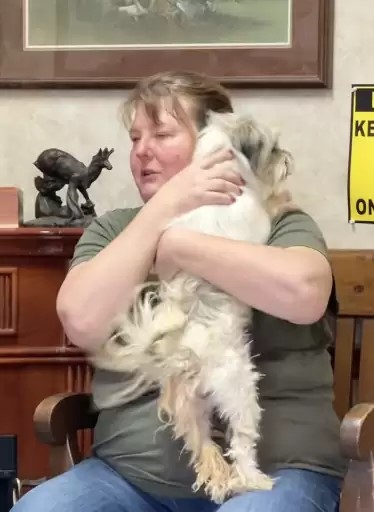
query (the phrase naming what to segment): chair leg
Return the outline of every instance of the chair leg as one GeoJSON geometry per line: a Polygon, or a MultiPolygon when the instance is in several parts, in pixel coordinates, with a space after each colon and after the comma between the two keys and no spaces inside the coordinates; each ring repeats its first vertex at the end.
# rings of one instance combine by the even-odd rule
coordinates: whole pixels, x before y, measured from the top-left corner
{"type": "Polygon", "coordinates": [[[374,497],[373,492],[374,488],[373,473],[374,469],[373,460],[365,461],[361,461],[351,460],[349,464],[349,468],[345,478],[341,497],[340,508],[340,512],[374,512],[374,497]]]}

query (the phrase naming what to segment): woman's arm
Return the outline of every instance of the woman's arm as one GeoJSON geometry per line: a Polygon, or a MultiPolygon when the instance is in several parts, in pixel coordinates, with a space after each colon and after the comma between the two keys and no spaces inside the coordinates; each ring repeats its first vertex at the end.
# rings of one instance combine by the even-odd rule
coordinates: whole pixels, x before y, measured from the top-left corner
{"type": "Polygon", "coordinates": [[[196,207],[206,204],[229,204],[233,201],[232,194],[240,193],[241,176],[233,171],[228,164],[233,156],[226,151],[220,150],[214,154],[202,159],[200,163],[193,163],[172,178],[153,196],[124,230],[112,240],[104,237],[104,243],[90,254],[87,262],[81,263],[71,269],[61,287],[57,299],[57,311],[66,333],[72,343],[85,349],[93,348],[105,340],[112,329],[112,323],[119,312],[124,312],[131,304],[135,287],[144,282],[154,261],[159,240],[168,223],[177,216],[196,207]]]}
{"type": "Polygon", "coordinates": [[[172,268],[182,270],[202,278],[254,308],[297,324],[307,324],[315,322],[324,314],[328,301],[332,284],[332,276],[330,266],[325,256],[316,250],[306,247],[292,247],[286,248],[254,245],[206,235],[177,228],[171,228],[162,235],[159,245],[156,268],[162,278],[172,268]]]}
{"type": "Polygon", "coordinates": [[[154,210],[144,207],[119,235],[89,261],[78,264],[69,271],[59,291],[57,299],[57,312],[66,333],[72,343],[85,349],[92,348],[103,342],[110,333],[111,323],[117,314],[127,309],[131,303],[133,290],[139,284],[145,282],[154,259],[158,242],[165,224],[158,218],[154,210]]]}

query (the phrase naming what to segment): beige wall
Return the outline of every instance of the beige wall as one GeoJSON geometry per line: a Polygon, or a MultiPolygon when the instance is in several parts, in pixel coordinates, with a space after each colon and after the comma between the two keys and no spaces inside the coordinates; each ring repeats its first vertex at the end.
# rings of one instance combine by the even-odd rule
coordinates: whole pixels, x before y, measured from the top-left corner
{"type": "MultiPolygon", "coordinates": [[[[331,248],[371,248],[374,244],[374,226],[368,225],[350,226],[347,221],[347,179],[351,83],[374,83],[374,0],[336,0],[336,21],[333,89],[328,91],[276,90],[247,90],[233,93],[234,101],[237,109],[253,112],[259,118],[281,130],[281,144],[293,152],[297,166],[291,185],[297,202],[313,215],[320,225],[331,248]]],[[[103,174],[92,186],[91,198],[96,202],[98,214],[112,208],[139,204],[139,199],[130,179],[127,161],[129,144],[119,119],[119,108],[125,93],[121,91],[18,91],[0,90],[0,186],[15,185],[24,190],[25,218],[32,218],[35,193],[32,181],[37,172],[32,163],[40,152],[48,147],[56,147],[67,150],[86,163],[101,144],[116,148],[111,160],[115,169],[103,174]]]]}

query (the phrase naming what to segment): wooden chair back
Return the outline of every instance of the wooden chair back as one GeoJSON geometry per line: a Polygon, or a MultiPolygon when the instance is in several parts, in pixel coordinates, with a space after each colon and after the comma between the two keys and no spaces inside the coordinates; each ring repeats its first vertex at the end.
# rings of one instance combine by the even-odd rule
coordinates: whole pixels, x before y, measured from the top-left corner
{"type": "Polygon", "coordinates": [[[342,449],[346,456],[350,458],[349,468],[344,483],[340,508],[340,512],[351,512],[374,511],[373,454],[374,442],[374,413],[372,404],[374,404],[374,251],[364,250],[347,250],[345,251],[331,251],[331,258],[336,284],[337,296],[339,303],[339,313],[336,328],[336,337],[333,349],[335,408],[340,418],[346,417],[342,425],[341,435],[342,449]]]}
{"type": "Polygon", "coordinates": [[[341,419],[353,405],[363,402],[374,402],[374,251],[362,251],[346,250],[344,251],[331,251],[331,260],[336,283],[336,288],[339,305],[339,314],[337,322],[335,344],[333,348],[334,360],[335,409],[341,419]]]}

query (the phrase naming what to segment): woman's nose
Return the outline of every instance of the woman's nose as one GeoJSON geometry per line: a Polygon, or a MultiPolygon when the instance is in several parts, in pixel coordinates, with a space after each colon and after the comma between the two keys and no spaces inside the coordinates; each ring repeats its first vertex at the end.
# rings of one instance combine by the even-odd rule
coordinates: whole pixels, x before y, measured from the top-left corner
{"type": "Polygon", "coordinates": [[[149,157],[151,152],[150,150],[150,146],[149,142],[145,139],[142,139],[137,142],[135,150],[136,150],[136,156],[139,158],[147,158],[149,157]]]}

